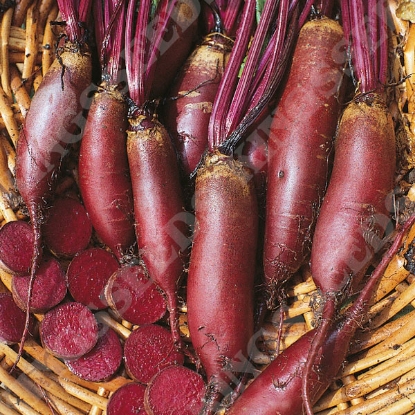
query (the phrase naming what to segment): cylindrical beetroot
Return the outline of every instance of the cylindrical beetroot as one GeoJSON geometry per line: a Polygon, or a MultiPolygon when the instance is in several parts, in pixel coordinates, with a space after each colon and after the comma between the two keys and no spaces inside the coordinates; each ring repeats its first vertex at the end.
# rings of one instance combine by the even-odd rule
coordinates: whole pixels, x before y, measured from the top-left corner
{"type": "Polygon", "coordinates": [[[170,316],[170,324],[174,340],[177,344],[181,343],[178,327],[178,304],[177,295],[178,285],[184,271],[184,252],[189,246],[187,220],[179,177],[177,158],[170,138],[166,130],[157,119],[139,113],[135,117],[130,119],[130,127],[128,131],[127,150],[132,182],[134,200],[135,228],[137,237],[139,252],[149,276],[164,292],[167,298],[167,305],[170,316]]]}
{"type": "Polygon", "coordinates": [[[96,233],[103,243],[109,247],[120,261],[125,254],[133,252],[135,242],[133,204],[133,199],[126,148],[126,130],[128,125],[127,112],[128,106],[122,94],[114,87],[105,85],[94,94],[89,111],[80,149],[79,162],[79,184],[82,198],[96,233]]]}
{"type": "MultiPolygon", "coordinates": [[[[313,370],[312,365],[321,346],[326,340],[329,328],[335,318],[342,301],[356,289],[364,276],[376,253],[382,248],[384,235],[391,223],[392,199],[396,161],[396,149],[394,128],[391,116],[382,95],[376,93],[359,96],[347,106],[341,118],[336,139],[332,176],[321,209],[315,231],[310,263],[313,279],[322,296],[323,307],[320,324],[310,348],[310,354],[305,369],[303,394],[307,394],[310,387],[310,374],[313,370]],[[367,162],[369,156],[373,163],[367,162]]],[[[310,402],[306,396],[305,401],[310,402]]]]}
{"type": "Polygon", "coordinates": [[[343,68],[346,59],[342,28],[337,22],[328,18],[319,18],[307,22],[300,31],[287,81],[273,117],[268,140],[267,191],[264,251],[263,259],[268,308],[274,308],[276,299],[281,295],[281,287],[300,267],[310,253],[312,237],[320,205],[327,187],[332,156],[332,146],[341,107],[341,98],[340,94],[343,75],[343,68]]]}
{"type": "Polygon", "coordinates": [[[229,392],[228,385],[235,377],[234,373],[243,372],[249,350],[249,344],[253,337],[254,317],[254,285],[258,230],[258,210],[255,190],[251,172],[239,162],[218,152],[214,152],[206,160],[204,165],[198,171],[195,190],[195,209],[196,221],[188,275],[187,290],[188,322],[191,340],[201,364],[205,371],[208,382],[205,413],[211,413],[218,399],[229,392]]]}
{"type": "Polygon", "coordinates": [[[231,39],[219,33],[214,33],[206,36],[201,43],[193,52],[180,71],[169,93],[169,97],[163,110],[163,122],[170,133],[176,146],[184,173],[189,176],[197,166],[207,148],[208,136],[208,127],[214,99],[233,44],[231,39]]]}

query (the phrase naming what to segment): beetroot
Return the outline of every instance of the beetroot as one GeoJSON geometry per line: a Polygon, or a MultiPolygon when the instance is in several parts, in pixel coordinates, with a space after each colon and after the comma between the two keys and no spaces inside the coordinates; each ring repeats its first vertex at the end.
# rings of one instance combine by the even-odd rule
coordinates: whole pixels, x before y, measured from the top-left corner
{"type": "Polygon", "coordinates": [[[88,246],[90,240],[92,235],[92,227],[91,222],[83,205],[77,200],[71,197],[58,197],[48,211],[47,220],[43,227],[44,242],[56,256],[71,257],[88,246]]]}
{"type": "Polygon", "coordinates": [[[141,325],[153,323],[161,319],[166,311],[166,302],[163,295],[151,279],[148,278],[144,270],[141,266],[132,265],[120,268],[110,277],[105,288],[105,297],[109,305],[115,312],[117,316],[133,324],[141,325]]]}
{"type": "Polygon", "coordinates": [[[43,347],[56,357],[68,360],[76,359],[92,350],[98,339],[98,324],[92,312],[83,304],[76,302],[68,302],[57,306],[46,313],[40,325],[40,336],[43,347]]]}
{"type": "Polygon", "coordinates": [[[95,35],[100,54],[101,77],[99,86],[94,93],[89,110],[79,152],[79,186],[83,201],[90,217],[95,231],[102,243],[109,247],[116,257],[121,261],[124,255],[131,252],[135,241],[133,214],[132,192],[125,143],[126,139],[127,117],[128,106],[125,94],[121,93],[119,84],[120,54],[124,47],[123,34],[126,6],[127,2],[105,1],[95,1],[94,6],[95,28],[95,35]]]}
{"type": "MultiPolygon", "coordinates": [[[[58,261],[54,257],[44,258],[39,267],[33,286],[32,295],[30,299],[30,312],[35,313],[44,313],[59,304],[65,297],[67,292],[67,288],[64,270],[58,261]]],[[[14,300],[19,307],[25,311],[28,303],[28,293],[30,281],[30,275],[20,276],[14,275],[12,278],[12,292],[14,300]]]]}
{"type": "Polygon", "coordinates": [[[100,329],[100,336],[96,344],[92,350],[79,358],[75,360],[64,361],[70,371],[82,379],[93,382],[99,382],[107,380],[117,371],[121,364],[123,353],[123,349],[117,334],[111,329],[105,327],[100,329]]]}
{"type": "MultiPolygon", "coordinates": [[[[0,293],[0,342],[2,343],[11,344],[18,343],[20,340],[25,327],[26,314],[16,305],[10,293],[0,293]]],[[[33,333],[34,325],[34,320],[32,316],[30,316],[29,327],[29,332],[33,333]]]]}
{"type": "Polygon", "coordinates": [[[106,410],[107,415],[119,415],[121,414],[128,415],[132,414],[137,415],[148,415],[144,408],[144,396],[146,387],[139,383],[133,382],[122,386],[114,392],[114,393],[109,399],[106,410]]]}
{"type": "Polygon", "coordinates": [[[177,292],[179,283],[184,274],[184,252],[189,247],[188,229],[176,152],[166,128],[158,121],[155,107],[148,100],[154,76],[154,66],[151,62],[158,52],[167,18],[171,13],[173,2],[159,2],[160,12],[166,19],[160,19],[153,36],[149,39],[148,32],[148,21],[151,15],[151,1],[140,2],[137,19],[135,19],[136,1],[130,1],[127,10],[126,44],[133,45],[132,50],[126,49],[126,69],[129,93],[131,99],[129,125],[127,133],[127,152],[133,190],[135,227],[139,254],[151,279],[159,286],[166,296],[170,327],[176,345],[180,349],[183,345],[178,326],[178,303],[177,292]]]}
{"type": "Polygon", "coordinates": [[[191,174],[197,166],[206,150],[208,145],[208,127],[214,99],[233,44],[231,39],[219,33],[214,33],[206,36],[201,43],[193,52],[181,69],[170,92],[172,99],[168,100],[164,110],[164,122],[172,137],[180,158],[182,168],[187,176],[191,174]]]}
{"type": "Polygon", "coordinates": [[[130,377],[135,380],[144,384],[148,384],[153,377],[164,368],[174,364],[184,364],[184,355],[175,348],[171,333],[168,329],[156,324],[148,324],[134,330],[126,340],[124,347],[124,355],[125,367],[130,377]]]}
{"type": "Polygon", "coordinates": [[[33,231],[30,225],[26,221],[21,220],[7,222],[0,230],[0,267],[13,274],[24,274],[30,271],[32,257],[32,248],[34,241],[33,231]]]}
{"type": "Polygon", "coordinates": [[[104,295],[104,288],[112,274],[119,268],[119,263],[113,254],[101,248],[93,247],[95,248],[89,248],[77,254],[72,260],[69,265],[66,273],[68,289],[74,300],[83,304],[93,310],[101,310],[107,308],[108,304],[104,295]]]}
{"type": "Polygon", "coordinates": [[[202,399],[205,393],[205,384],[201,375],[194,371],[186,367],[179,365],[173,365],[164,369],[154,376],[150,383],[147,386],[145,394],[145,408],[148,415],[168,415],[173,413],[183,415],[198,415],[202,407],[202,399]]]}

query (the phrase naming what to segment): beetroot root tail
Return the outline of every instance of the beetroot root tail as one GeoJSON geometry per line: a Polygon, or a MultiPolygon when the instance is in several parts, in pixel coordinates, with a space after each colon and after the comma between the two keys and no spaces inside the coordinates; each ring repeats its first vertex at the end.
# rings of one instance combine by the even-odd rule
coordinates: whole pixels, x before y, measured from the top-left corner
{"type": "Polygon", "coordinates": [[[332,326],[336,312],[336,300],[334,296],[331,295],[326,297],[323,309],[321,322],[311,342],[307,360],[304,367],[302,382],[302,395],[305,412],[308,415],[313,415],[313,407],[312,409],[313,401],[310,389],[310,382],[311,374],[314,369],[314,365],[318,357],[319,352],[327,337],[331,326],[332,326]]]}

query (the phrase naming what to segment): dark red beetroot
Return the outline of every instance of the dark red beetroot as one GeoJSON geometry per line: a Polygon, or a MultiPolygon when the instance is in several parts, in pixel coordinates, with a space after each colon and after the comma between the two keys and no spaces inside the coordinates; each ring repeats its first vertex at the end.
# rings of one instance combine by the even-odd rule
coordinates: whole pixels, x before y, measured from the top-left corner
{"type": "MultiPolygon", "coordinates": [[[[67,291],[67,287],[64,270],[58,261],[52,257],[43,259],[36,273],[36,277],[33,285],[32,294],[30,301],[30,313],[44,313],[59,304],[65,298],[67,291]]],[[[25,311],[28,303],[28,294],[30,279],[30,275],[20,276],[14,275],[12,278],[12,292],[14,300],[19,307],[25,311]]]]}
{"type": "MultiPolygon", "coordinates": [[[[154,67],[148,62],[158,48],[163,26],[157,27],[157,31],[150,40],[148,36],[148,20],[151,15],[151,1],[140,2],[138,18],[134,19],[136,2],[131,0],[127,12],[126,44],[133,45],[133,50],[126,49],[126,64],[129,92],[131,103],[127,145],[127,151],[133,189],[135,225],[139,252],[149,276],[166,294],[170,326],[177,347],[183,346],[178,327],[178,300],[177,295],[178,285],[184,273],[184,253],[190,243],[188,237],[188,229],[176,153],[169,135],[164,126],[158,121],[153,104],[148,101],[149,94],[152,83],[154,67]]],[[[165,16],[172,2],[160,2],[159,6],[165,16]]]]}
{"type": "MultiPolygon", "coordinates": [[[[14,344],[19,342],[25,327],[26,315],[15,303],[11,294],[9,293],[0,293],[0,342],[8,344],[14,344]]],[[[34,324],[34,320],[32,316],[30,316],[29,328],[29,332],[33,334],[34,324]]]]}
{"type": "Polygon", "coordinates": [[[205,384],[201,375],[194,371],[186,367],[179,365],[173,365],[164,369],[154,376],[147,386],[145,394],[145,409],[149,415],[168,415],[172,414],[189,415],[198,415],[202,407],[202,400],[205,393],[205,384]]]}
{"type": "Polygon", "coordinates": [[[170,331],[163,327],[155,324],[151,324],[142,326],[131,332],[130,336],[126,339],[124,347],[124,357],[125,367],[130,377],[135,380],[141,383],[146,384],[160,371],[166,367],[175,364],[184,364],[184,355],[175,348],[170,331]]]}
{"type": "Polygon", "coordinates": [[[256,2],[249,0],[245,2],[237,37],[214,102],[209,128],[209,154],[197,171],[195,190],[195,223],[187,286],[188,321],[191,340],[207,377],[207,390],[201,415],[215,414],[222,398],[232,392],[232,387],[239,388],[241,378],[248,367],[248,362],[254,337],[254,282],[256,270],[258,231],[258,205],[252,173],[245,165],[233,157],[234,148],[264,108],[278,81],[279,73],[275,65],[282,50],[286,50],[282,45],[287,38],[287,48],[291,37],[282,35],[287,29],[289,2],[266,2],[263,14],[252,38],[252,33],[256,2]],[[261,53],[264,49],[264,38],[275,28],[264,54],[266,62],[261,59],[261,53]],[[246,55],[241,76],[237,76],[246,55]],[[278,31],[281,44],[275,42],[278,31]],[[260,69],[266,67],[265,75],[260,69]]]}
{"type": "Polygon", "coordinates": [[[132,253],[135,241],[132,192],[125,144],[126,140],[127,118],[127,105],[121,93],[107,86],[105,90],[101,88],[94,96],[88,116],[81,144],[79,160],[79,182],[82,198],[97,234],[103,243],[109,247],[119,260],[128,252],[132,253]]]}
{"type": "Polygon", "coordinates": [[[352,101],[348,103],[341,116],[336,133],[332,175],[319,214],[313,239],[310,263],[313,279],[322,297],[322,312],[317,332],[311,345],[303,380],[303,395],[307,414],[312,414],[309,396],[310,378],[314,370],[312,366],[320,349],[326,340],[326,334],[340,308],[343,299],[350,295],[360,283],[375,255],[382,247],[382,238],[393,225],[391,219],[396,164],[396,140],[393,120],[388,108],[385,87],[388,79],[387,72],[388,53],[387,20],[386,10],[381,3],[367,8],[362,0],[341,1],[345,37],[351,46],[351,55],[354,73],[358,88],[352,101]],[[369,21],[369,25],[362,25],[361,21],[369,21]]]}
{"type": "MultiPolygon", "coordinates": [[[[66,33],[65,42],[59,50],[59,55],[50,66],[32,100],[19,136],[16,151],[16,182],[17,188],[27,208],[34,235],[32,251],[31,278],[28,298],[30,299],[34,277],[41,260],[43,239],[42,224],[58,178],[63,159],[68,152],[71,144],[80,141],[84,118],[83,113],[87,104],[87,93],[91,83],[92,71],[92,59],[85,41],[85,33],[91,0],[69,1],[57,0],[62,17],[66,22],[66,33]]],[[[22,337],[17,361],[21,357],[27,330],[27,325],[22,337]]]]}
{"type": "MultiPolygon", "coordinates": [[[[308,359],[310,346],[316,333],[316,328],[309,331],[275,358],[253,381],[226,412],[227,415],[301,415],[305,413],[304,401],[302,397],[302,385],[308,359]]],[[[415,221],[414,214],[401,228],[392,245],[372,274],[364,288],[349,309],[330,326],[327,335],[311,365],[312,369],[309,374],[310,390],[310,404],[314,405],[338,374],[344,361],[353,337],[357,329],[361,327],[366,319],[367,312],[372,303],[376,288],[389,263],[402,246],[404,238],[415,221]]]]}
{"type": "Polygon", "coordinates": [[[108,304],[105,298],[104,291],[105,286],[111,276],[119,267],[119,263],[113,254],[101,248],[94,247],[86,249],[75,256],[70,263],[66,273],[68,289],[74,300],[83,304],[92,310],[101,310],[107,308],[108,304]]]}
{"type": "Polygon", "coordinates": [[[208,389],[216,399],[217,395],[228,393],[227,386],[234,377],[233,373],[243,371],[243,366],[248,355],[249,344],[253,336],[254,314],[254,285],[258,223],[257,200],[251,173],[232,157],[214,153],[207,157],[204,164],[198,171],[195,190],[195,208],[196,220],[193,244],[191,254],[187,287],[188,323],[192,343],[204,369],[209,383],[208,389]]]}
{"type": "Polygon", "coordinates": [[[115,312],[117,316],[133,324],[140,325],[153,323],[161,319],[166,312],[166,302],[164,297],[160,290],[154,283],[145,273],[144,269],[140,266],[124,266],[115,271],[109,279],[105,287],[104,292],[107,303],[115,312]]]}
{"type": "Polygon", "coordinates": [[[31,226],[26,221],[21,220],[7,222],[0,230],[0,266],[7,272],[14,274],[24,274],[29,272],[31,266],[34,238],[31,226]]]}
{"type": "Polygon", "coordinates": [[[146,387],[142,384],[133,382],[122,386],[114,392],[114,394],[109,399],[106,410],[107,415],[149,415],[144,408],[144,396],[146,387]]]}
{"type": "Polygon", "coordinates": [[[107,327],[100,327],[99,337],[97,342],[93,349],[76,360],[65,361],[66,366],[70,369],[70,371],[82,379],[93,382],[99,382],[107,380],[113,376],[121,365],[123,354],[123,349],[118,336],[113,330],[107,327]]]}
{"type": "Polygon", "coordinates": [[[170,98],[166,101],[166,105],[163,110],[163,122],[171,134],[180,158],[182,168],[187,176],[191,174],[197,166],[206,150],[208,143],[208,127],[214,99],[230,53],[233,43],[231,39],[219,33],[214,33],[205,37],[202,42],[192,53],[179,73],[169,93],[170,98]]]}
{"type": "Polygon", "coordinates": [[[98,324],[93,314],[85,305],[75,302],[67,302],[59,305],[46,313],[40,325],[40,337],[43,347],[55,356],[67,360],[77,359],[90,351],[96,345],[98,338],[98,324]]]}
{"type": "Polygon", "coordinates": [[[268,140],[267,193],[264,250],[263,259],[268,308],[275,307],[283,285],[301,266],[310,253],[312,237],[320,205],[327,187],[334,135],[340,110],[341,98],[339,94],[343,76],[343,68],[346,58],[342,27],[335,21],[324,17],[309,21],[301,29],[294,53],[293,59],[287,82],[274,114],[268,140]]]}
{"type": "Polygon", "coordinates": [[[119,80],[120,55],[124,45],[124,29],[126,1],[118,2],[109,0],[104,2],[98,1],[94,2],[95,26],[95,34],[98,46],[101,66],[101,82],[94,95],[89,109],[79,154],[79,184],[81,195],[97,235],[105,245],[109,247],[120,261],[126,253],[132,253],[135,242],[132,190],[125,144],[126,140],[126,130],[128,125],[127,114],[128,107],[125,97],[119,90],[119,80]]]}
{"type": "Polygon", "coordinates": [[[92,234],[92,225],[85,208],[81,202],[73,197],[62,197],[55,199],[52,205],[48,210],[47,218],[43,228],[44,242],[55,255],[65,257],[71,257],[87,247],[90,241],[92,234]]]}

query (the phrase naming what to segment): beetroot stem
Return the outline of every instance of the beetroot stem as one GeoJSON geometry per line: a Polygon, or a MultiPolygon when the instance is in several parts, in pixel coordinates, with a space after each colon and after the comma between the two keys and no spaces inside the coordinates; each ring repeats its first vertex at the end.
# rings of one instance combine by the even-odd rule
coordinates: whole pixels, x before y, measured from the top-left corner
{"type": "Polygon", "coordinates": [[[125,7],[125,0],[111,0],[103,2],[102,0],[94,4],[95,24],[95,35],[96,41],[100,50],[99,56],[102,73],[101,78],[113,85],[117,85],[120,62],[121,51],[124,45],[124,25],[126,8],[125,7]]]}
{"type": "MultiPolygon", "coordinates": [[[[239,66],[246,53],[246,48],[242,50],[243,43],[238,44],[238,37],[235,44],[215,101],[209,127],[209,149],[218,148],[226,154],[230,154],[243,136],[247,129],[255,120],[275,93],[287,63],[289,54],[297,31],[298,7],[297,1],[283,0],[277,2],[267,1],[257,29],[254,34],[251,46],[247,53],[247,58],[239,83],[236,75],[239,70],[239,66]],[[268,45],[264,46],[264,41],[267,35],[271,36],[268,45]]],[[[251,10],[246,7],[242,17],[248,21],[251,10]]],[[[242,24],[237,33],[243,30],[242,24]]]]}
{"type": "Polygon", "coordinates": [[[92,4],[92,0],[80,0],[78,9],[77,6],[78,2],[74,0],[57,0],[58,5],[63,21],[65,21],[66,25],[65,31],[68,38],[71,42],[76,43],[74,42],[83,43],[86,32],[86,26],[87,20],[90,14],[90,9],[92,4]]]}
{"type": "Polygon", "coordinates": [[[227,66],[223,75],[221,83],[216,96],[209,125],[208,137],[209,151],[212,151],[221,144],[225,136],[225,121],[237,82],[237,76],[248,46],[251,36],[255,19],[255,10],[256,0],[246,0],[242,14],[240,26],[238,27],[236,39],[227,66]]]}
{"type": "Polygon", "coordinates": [[[246,111],[246,107],[248,103],[246,99],[247,93],[249,94],[249,88],[255,75],[261,53],[271,21],[273,20],[277,9],[280,2],[274,1],[267,1],[260,19],[258,28],[257,29],[248,53],[247,59],[243,68],[242,74],[237,85],[233,98],[229,108],[225,130],[225,134],[228,135],[230,131],[234,130],[236,126],[246,111]]]}
{"type": "Polygon", "coordinates": [[[386,11],[382,1],[378,0],[368,0],[366,10],[362,0],[341,0],[341,8],[345,37],[350,46],[352,65],[356,82],[359,88],[359,92],[363,94],[381,88],[386,83],[387,75],[387,58],[388,54],[387,35],[387,20],[386,11]]]}
{"type": "MultiPolygon", "coordinates": [[[[229,34],[233,33],[237,24],[237,20],[241,10],[242,6],[242,0],[227,0],[225,8],[223,12],[221,12],[225,33],[229,34]]],[[[222,10],[222,8],[219,9],[222,10]]]]}
{"type": "Polygon", "coordinates": [[[128,5],[125,41],[126,45],[126,65],[127,79],[129,87],[129,93],[131,98],[137,106],[141,107],[147,102],[153,81],[156,67],[157,56],[171,15],[174,9],[176,2],[169,0],[164,0],[158,4],[157,12],[153,20],[150,21],[152,9],[152,0],[143,0],[139,2],[138,15],[135,21],[136,0],[131,0],[128,5]]]}

